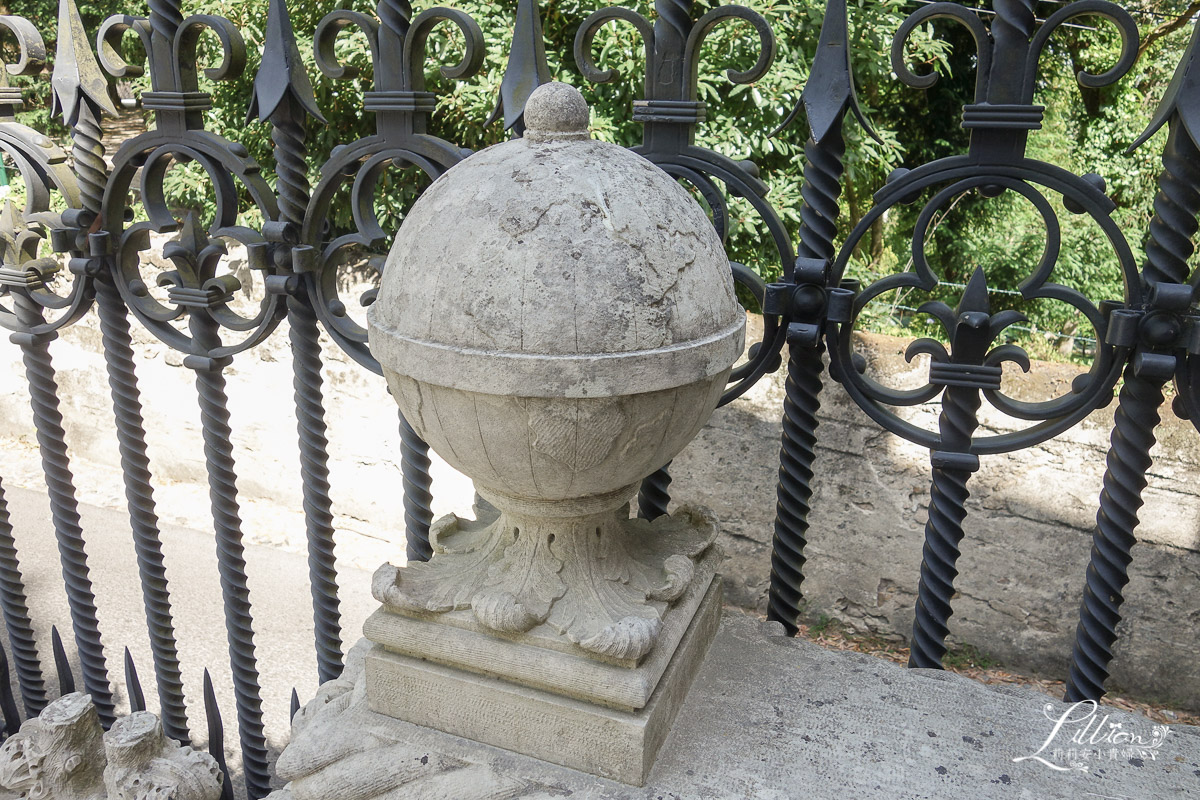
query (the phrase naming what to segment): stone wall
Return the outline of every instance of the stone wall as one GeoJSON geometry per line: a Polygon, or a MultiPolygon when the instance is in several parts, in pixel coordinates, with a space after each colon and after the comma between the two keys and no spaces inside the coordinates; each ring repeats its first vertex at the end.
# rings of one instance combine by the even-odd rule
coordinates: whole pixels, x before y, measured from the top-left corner
{"type": "MultiPolygon", "coordinates": [[[[1058,439],[1018,454],[987,457],[973,480],[952,630],[954,644],[971,644],[1009,667],[1034,670],[1047,677],[1065,678],[1081,593],[1111,422],[1112,406],[1058,439]]],[[[875,426],[836,385],[826,385],[820,420],[816,490],[804,589],[811,618],[827,615],[857,629],[905,642],[910,632],[928,501],[928,455],[875,426]]],[[[1200,627],[1200,481],[1200,434],[1166,410],[1150,479],[1114,669],[1114,683],[1138,695],[1200,708],[1200,664],[1193,656],[1200,627]]],[[[774,509],[783,372],[765,379],[743,398],[717,413],[702,435],[675,461],[673,495],[681,501],[706,503],[718,513],[723,525],[728,601],[765,611],[774,509]]],[[[339,561],[368,569],[403,555],[396,416],[383,383],[327,345],[325,371],[339,561]]],[[[247,539],[300,553],[304,548],[287,332],[279,329],[265,346],[235,359],[229,378],[240,495],[247,539]]],[[[192,374],[171,351],[140,333],[137,348],[160,514],[164,520],[202,530],[211,528],[192,374]]],[[[107,384],[93,316],[68,330],[51,348],[60,373],[68,435],[82,502],[121,509],[124,503],[107,384]]],[[[0,443],[6,455],[0,474],[7,485],[42,486],[18,348],[0,347],[0,443]]],[[[435,512],[469,514],[472,494],[469,482],[435,461],[435,512]]],[[[924,375],[925,365],[904,363],[900,340],[869,336],[863,340],[874,362],[897,380],[924,375]]],[[[1068,365],[1035,363],[1032,376],[1006,375],[1023,392],[1061,391],[1080,370],[1068,365]]],[[[938,410],[931,404],[912,411],[930,425],[938,410]]]]}
{"type": "MultiPolygon", "coordinates": [[[[1061,679],[1067,674],[1115,403],[1055,440],[1016,454],[982,457],[982,467],[972,480],[951,630],[953,644],[970,644],[1007,666],[1061,679]]],[[[879,429],[852,402],[840,386],[828,382],[822,395],[814,500],[803,588],[810,620],[826,615],[859,631],[906,643],[912,627],[930,480],[927,452],[879,429]]],[[[1200,435],[1165,406],[1131,572],[1111,684],[1147,698],[1158,698],[1193,708],[1200,706],[1200,665],[1194,657],[1200,613],[1200,472],[1200,435]]],[[[725,571],[728,601],[765,612],[769,569],[783,384],[782,370],[760,391],[718,412],[703,435],[675,462],[673,492],[680,498],[704,497],[720,516],[730,561],[725,571]]],[[[874,365],[901,382],[908,373],[925,374],[927,366],[903,361],[903,341],[870,335],[859,341],[874,365]]],[[[1067,364],[1035,363],[1030,376],[1006,374],[1025,393],[1060,392],[1080,370],[1067,364]]],[[[932,426],[937,406],[916,407],[909,418],[932,426]]],[[[1000,420],[984,417],[985,427],[1001,428],[1000,420]]]]}

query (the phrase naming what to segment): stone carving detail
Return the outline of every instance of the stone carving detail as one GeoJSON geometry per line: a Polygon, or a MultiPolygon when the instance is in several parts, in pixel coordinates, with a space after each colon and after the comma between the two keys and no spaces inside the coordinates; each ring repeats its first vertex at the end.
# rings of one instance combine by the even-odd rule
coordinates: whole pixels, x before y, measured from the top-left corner
{"type": "Polygon", "coordinates": [[[277,776],[290,782],[286,787],[271,794],[265,800],[370,800],[428,800],[437,796],[460,800],[540,800],[564,796],[562,790],[523,778],[519,775],[500,772],[490,766],[439,753],[403,741],[407,724],[371,712],[367,706],[364,678],[364,658],[371,645],[364,638],[350,651],[342,676],[319,687],[316,697],[301,709],[293,719],[291,741],[276,763],[277,776]]]}
{"type": "Polygon", "coordinates": [[[103,732],[90,696],[71,692],[48,705],[38,717],[25,722],[18,733],[0,746],[0,800],[216,800],[221,796],[222,774],[212,757],[166,738],[157,717],[147,712],[136,712],[117,721],[108,733],[103,732]]]}
{"type": "Polygon", "coordinates": [[[525,106],[526,135],[470,156],[438,178],[410,209],[388,256],[377,299],[368,312],[370,345],[406,422],[441,457],[471,479],[499,514],[473,521],[449,518],[436,522],[430,535],[431,561],[377,570],[373,594],[393,614],[632,669],[668,638],[673,604],[688,619],[703,593],[711,583],[716,559],[705,557],[717,531],[713,515],[692,507],[652,522],[631,520],[628,503],[641,480],[666,464],[693,439],[717,405],[745,340],[745,313],[737,302],[727,254],[703,209],[668,173],[627,149],[588,138],[589,108],[576,88],[552,82],[535,89],[525,106]]]}
{"type": "Polygon", "coordinates": [[[489,629],[506,634],[526,633],[542,625],[591,653],[619,660],[637,660],[653,649],[666,611],[688,588],[696,571],[694,562],[707,552],[717,533],[717,520],[708,509],[686,506],[653,522],[630,518],[627,504],[614,512],[546,520],[514,510],[485,514],[479,520],[464,520],[452,515],[436,521],[429,536],[435,555],[430,562],[409,564],[403,570],[386,563],[374,574],[373,596],[387,607],[402,613],[441,612],[471,609],[477,621],[489,629]]]}

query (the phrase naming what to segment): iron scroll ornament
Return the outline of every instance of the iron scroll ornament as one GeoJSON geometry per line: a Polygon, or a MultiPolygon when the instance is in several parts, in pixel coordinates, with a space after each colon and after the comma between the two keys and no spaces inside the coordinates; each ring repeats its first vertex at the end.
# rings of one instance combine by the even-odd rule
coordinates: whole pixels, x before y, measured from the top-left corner
{"type": "MultiPolygon", "coordinates": [[[[351,25],[358,28],[368,39],[374,72],[374,88],[365,95],[365,109],[376,114],[377,134],[335,149],[331,158],[323,165],[299,234],[300,245],[295,249],[294,272],[307,275],[314,307],[328,334],[358,363],[378,374],[381,369],[367,348],[366,328],[348,314],[337,284],[336,260],[340,251],[357,246],[377,250],[391,240],[375,213],[374,201],[381,178],[394,166],[413,165],[434,180],[471,152],[427,133],[428,118],[435,108],[436,96],[425,89],[426,42],[433,29],[445,21],[454,24],[464,37],[466,49],[456,65],[440,67],[441,74],[448,79],[470,78],[481,68],[485,51],[482,32],[475,20],[461,11],[438,7],[413,15],[409,3],[385,0],[378,5],[379,20],[358,12],[338,10],[327,15],[317,26],[314,44],[317,65],[326,76],[338,80],[356,76],[356,69],[337,60],[333,47],[338,34],[351,25]],[[355,230],[323,242],[325,222],[336,195],[348,181],[355,230]]],[[[368,290],[358,301],[363,307],[374,301],[375,290],[368,290]]],[[[378,258],[369,262],[378,269],[378,258]]]]}
{"type": "MultiPolygon", "coordinates": [[[[785,280],[791,281],[795,257],[792,242],[784,223],[767,199],[768,187],[757,177],[757,167],[750,161],[738,161],[694,144],[696,128],[706,119],[705,104],[697,99],[701,45],[712,30],[725,21],[740,20],[750,24],[758,38],[759,55],[755,63],[746,71],[727,70],[726,75],[734,83],[751,83],[764,76],[774,60],[776,49],[774,35],[768,22],[759,13],[739,5],[717,6],[693,21],[690,0],[659,0],[654,4],[658,15],[655,24],[636,12],[616,6],[595,11],[580,26],[574,44],[574,57],[585,78],[598,84],[614,81],[617,71],[600,67],[591,56],[592,44],[599,29],[611,20],[630,23],[642,37],[646,60],[645,100],[635,101],[633,118],[644,125],[643,145],[630,148],[674,177],[691,185],[703,197],[718,235],[725,243],[729,227],[728,194],[745,199],[762,219],[777,253],[785,280]]],[[[720,404],[724,405],[742,395],[766,373],[778,369],[787,329],[774,314],[765,314],[762,340],[749,346],[748,360],[734,369],[720,404]]],[[[762,307],[767,289],[765,282],[751,269],[731,261],[734,280],[746,287],[762,307]]]]}
{"type": "Polygon", "coordinates": [[[927,403],[952,386],[970,387],[998,411],[1033,425],[1005,433],[978,435],[973,429],[966,441],[950,448],[974,456],[1012,451],[1036,444],[1067,430],[1098,407],[1108,403],[1122,368],[1126,347],[1108,341],[1111,311],[1140,305],[1144,299],[1135,259],[1122,231],[1110,216],[1116,208],[1097,175],[1079,176],[1054,165],[1024,156],[1027,132],[1040,128],[1042,107],[1032,105],[1038,57],[1052,31],[1077,15],[1102,16],[1114,22],[1122,36],[1122,51],[1116,66],[1101,74],[1079,73],[1080,84],[1101,87],[1117,81],[1136,59],[1136,26],[1125,11],[1103,0],[1081,0],[1051,16],[1034,35],[1032,9],[1020,0],[999,0],[991,32],[970,9],[951,3],[932,4],[911,15],[899,29],[893,44],[893,68],[902,81],[921,89],[934,85],[936,74],[914,75],[903,62],[903,44],[916,25],[932,19],[951,18],[968,27],[979,48],[975,104],[964,107],[964,125],[972,134],[969,154],[938,160],[910,171],[898,170],[874,198],[875,205],[850,233],[829,269],[828,286],[840,286],[853,253],[874,222],[889,210],[936,191],[919,212],[912,236],[913,271],[887,276],[868,285],[855,298],[848,318],[830,321],[826,329],[832,369],[856,403],[881,426],[936,453],[948,447],[942,433],[917,426],[890,409],[927,403]],[[853,353],[852,334],[857,318],[867,304],[888,291],[905,288],[932,291],[939,280],[927,257],[925,242],[936,213],[958,195],[971,189],[992,197],[1003,191],[1015,192],[1031,204],[1044,223],[1046,240],[1040,259],[1017,288],[1024,302],[1042,299],[1064,303],[1079,311],[1095,331],[1097,351],[1093,366],[1063,394],[1037,402],[1020,401],[1000,389],[1002,364],[1009,362],[1029,371],[1029,356],[1016,344],[993,345],[1005,327],[1018,321],[1017,317],[993,318],[971,340],[970,348],[955,347],[955,332],[963,313],[988,313],[986,308],[960,309],[958,316],[941,302],[921,306],[945,328],[952,345],[950,349],[931,339],[917,339],[905,353],[909,361],[921,352],[931,357],[929,380],[922,386],[907,390],[893,389],[872,379],[853,353]],[[1090,218],[1109,241],[1124,285],[1122,303],[1095,303],[1076,290],[1051,280],[1062,245],[1058,215],[1042,190],[1056,192],[1069,212],[1090,218]]]}
{"type": "MultiPolygon", "coordinates": [[[[45,252],[51,243],[64,250],[70,228],[62,213],[51,211],[52,199],[56,192],[68,208],[68,218],[81,202],[79,184],[69,165],[66,152],[46,136],[16,121],[13,112],[23,104],[19,88],[4,86],[0,88],[0,150],[9,157],[24,180],[26,199],[22,209],[8,202],[3,212],[3,265],[0,269],[0,327],[32,336],[45,336],[72,324],[89,310],[92,300],[91,276],[81,269],[73,272],[69,281],[63,281],[59,261],[45,252]],[[46,320],[46,312],[52,312],[52,317],[46,320]]],[[[0,16],[0,25],[15,37],[19,56],[14,63],[1,65],[7,75],[37,75],[45,65],[46,51],[41,35],[27,19],[15,16],[0,16]]]]}
{"type": "Polygon", "coordinates": [[[227,250],[223,240],[237,241],[247,247],[251,267],[269,275],[273,268],[267,256],[268,243],[261,232],[239,224],[239,182],[265,220],[278,218],[278,200],[244,146],[203,129],[202,112],[211,106],[211,97],[198,89],[197,44],[205,30],[216,33],[223,53],[219,65],[203,70],[210,81],[233,79],[245,68],[245,43],[236,27],[224,17],[197,14],[174,23],[152,14],[152,18],[112,17],[103,24],[97,37],[101,66],[114,78],[142,75],[143,67],[125,61],[120,39],[130,31],[138,35],[147,54],[153,90],[143,93],[143,105],[156,113],[156,128],[124,143],[116,153],[104,195],[102,217],[113,246],[115,283],[128,307],[152,333],[173,348],[198,357],[222,359],[256,346],[274,330],[285,310],[280,295],[265,291],[253,316],[241,315],[229,303],[242,284],[231,274],[217,274],[227,250]],[[163,179],[173,166],[195,162],[211,180],[216,208],[212,220],[202,220],[196,212],[188,212],[180,222],[168,203],[163,179]],[[153,282],[167,290],[166,304],[150,295],[139,254],[150,248],[150,232],[179,234],[162,252],[175,268],[155,275],[153,282]],[[148,220],[126,225],[124,215],[127,197],[136,179],[148,220]],[[191,320],[187,334],[171,323],[186,316],[191,320]],[[222,331],[234,333],[240,340],[225,344],[222,331]]]}

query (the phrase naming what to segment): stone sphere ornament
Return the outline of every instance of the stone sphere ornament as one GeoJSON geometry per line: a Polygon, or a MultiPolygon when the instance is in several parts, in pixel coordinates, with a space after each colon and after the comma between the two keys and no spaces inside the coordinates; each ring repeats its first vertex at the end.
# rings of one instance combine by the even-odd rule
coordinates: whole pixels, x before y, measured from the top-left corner
{"type": "Polygon", "coordinates": [[[373,593],[389,612],[426,619],[445,614],[450,625],[627,666],[635,665],[654,648],[671,608],[686,604],[689,619],[713,579],[715,523],[710,511],[686,507],[653,522],[630,518],[629,502],[642,479],[671,460],[701,430],[719,401],[732,366],[743,350],[745,317],[736,299],[727,255],[705,212],[681,185],[648,161],[622,147],[589,139],[587,105],[575,88],[548,83],[527,101],[525,137],[499,144],[469,157],[437,179],[411,208],[388,256],[378,299],[368,310],[370,346],[407,421],[441,457],[471,478],[490,505],[476,520],[443,517],[431,529],[432,560],[399,568],[387,564],[376,573],[373,593]]]}

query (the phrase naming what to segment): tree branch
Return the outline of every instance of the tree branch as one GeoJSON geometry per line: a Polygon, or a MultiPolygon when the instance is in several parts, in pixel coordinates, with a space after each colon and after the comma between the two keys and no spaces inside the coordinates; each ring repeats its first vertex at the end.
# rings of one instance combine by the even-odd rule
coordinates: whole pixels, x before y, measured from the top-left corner
{"type": "Polygon", "coordinates": [[[1193,0],[1178,18],[1162,23],[1150,31],[1144,38],[1139,47],[1139,58],[1156,41],[1174,32],[1190,22],[1200,11],[1200,0],[1193,0]]]}

